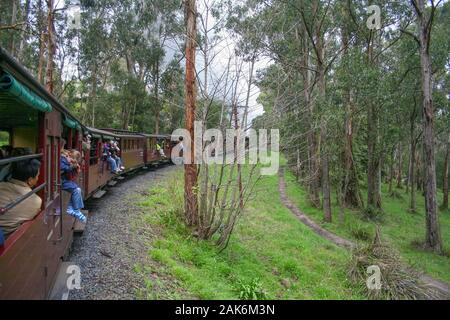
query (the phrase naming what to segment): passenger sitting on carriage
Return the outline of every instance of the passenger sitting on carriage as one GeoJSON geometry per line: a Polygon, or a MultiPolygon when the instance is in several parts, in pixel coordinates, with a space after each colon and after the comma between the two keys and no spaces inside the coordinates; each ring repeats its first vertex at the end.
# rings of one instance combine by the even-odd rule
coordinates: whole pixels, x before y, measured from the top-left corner
{"type": "Polygon", "coordinates": [[[122,166],[122,161],[118,154],[120,151],[119,147],[118,146],[118,142],[116,141],[111,140],[110,143],[111,149],[111,156],[116,162],[116,167],[118,171],[122,171],[126,168],[122,166]]]}
{"type": "MultiPolygon", "coordinates": [[[[12,179],[8,182],[0,182],[0,207],[4,207],[9,204],[32,191],[38,181],[39,173],[39,169],[41,164],[39,160],[35,159],[30,159],[21,161],[12,164],[12,179]]],[[[33,194],[3,214],[0,213],[0,226],[6,238],[19,228],[21,224],[32,219],[40,212],[42,201],[38,195],[33,194]]]]}
{"type": "MultiPolygon", "coordinates": [[[[30,148],[15,148],[9,147],[11,148],[7,148],[8,152],[4,154],[7,156],[5,158],[13,157],[17,157],[29,155],[33,154],[32,149],[30,148]]],[[[6,182],[10,180],[12,175],[12,162],[1,167],[0,168],[0,182],[6,181],[4,182],[6,182]]]]}
{"type": "Polygon", "coordinates": [[[120,170],[118,169],[116,161],[112,158],[112,148],[110,143],[106,142],[103,145],[103,154],[104,160],[106,160],[110,166],[111,172],[111,173],[116,174],[120,173],[120,170]]]}
{"type": "Polygon", "coordinates": [[[84,206],[81,190],[76,182],[77,177],[81,170],[81,155],[79,151],[75,150],[68,151],[63,149],[61,152],[61,160],[62,182],[62,189],[71,193],[71,198],[69,204],[67,208],[67,213],[72,216],[83,222],[86,222],[86,218],[81,210],[84,206]]]}
{"type": "Polygon", "coordinates": [[[159,153],[160,154],[162,158],[166,158],[166,156],[164,152],[164,141],[162,140],[158,140],[156,144],[156,148],[159,153]]]}

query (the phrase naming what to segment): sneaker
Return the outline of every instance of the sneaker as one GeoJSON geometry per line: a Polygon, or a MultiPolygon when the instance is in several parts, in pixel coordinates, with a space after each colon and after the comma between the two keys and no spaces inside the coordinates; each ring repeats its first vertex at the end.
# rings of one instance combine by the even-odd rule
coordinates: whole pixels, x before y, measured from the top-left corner
{"type": "Polygon", "coordinates": [[[86,221],[87,220],[85,215],[78,209],[79,210],[74,210],[73,208],[69,206],[67,210],[67,213],[72,216],[81,221],[85,223],[86,221]]]}
{"type": "Polygon", "coordinates": [[[125,167],[121,166],[120,168],[123,172],[125,169],[125,167]]]}

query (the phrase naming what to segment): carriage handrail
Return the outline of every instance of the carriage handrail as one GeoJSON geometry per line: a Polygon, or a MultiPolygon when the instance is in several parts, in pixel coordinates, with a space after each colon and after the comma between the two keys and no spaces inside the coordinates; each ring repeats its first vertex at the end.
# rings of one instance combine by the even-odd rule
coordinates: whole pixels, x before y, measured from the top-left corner
{"type": "Polygon", "coordinates": [[[43,152],[39,154],[26,155],[24,156],[14,157],[3,159],[0,160],[0,166],[3,165],[15,162],[23,161],[25,160],[39,158],[43,156],[43,152]]]}
{"type": "Polygon", "coordinates": [[[24,195],[18,198],[10,203],[4,207],[1,207],[0,210],[0,215],[6,214],[5,213],[18,205],[33,195],[39,192],[46,187],[47,183],[43,182],[39,187],[37,187],[31,191],[24,195]]]}

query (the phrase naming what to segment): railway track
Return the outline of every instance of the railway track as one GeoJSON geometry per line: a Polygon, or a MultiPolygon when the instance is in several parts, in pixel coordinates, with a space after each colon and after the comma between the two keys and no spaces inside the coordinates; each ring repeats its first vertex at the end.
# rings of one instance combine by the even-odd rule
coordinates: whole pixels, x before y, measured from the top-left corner
{"type": "Polygon", "coordinates": [[[153,171],[140,170],[120,181],[116,186],[108,188],[108,192],[100,199],[93,199],[86,202],[90,212],[88,224],[82,236],[75,238],[68,260],[70,264],[78,266],[81,272],[81,290],[62,291],[55,299],[67,298],[71,300],[124,300],[131,300],[136,299],[136,291],[145,286],[145,279],[133,270],[137,263],[148,263],[146,242],[150,240],[147,232],[141,232],[133,226],[134,219],[138,217],[142,210],[136,203],[136,198],[142,195],[178,167],[166,165],[153,171]]]}

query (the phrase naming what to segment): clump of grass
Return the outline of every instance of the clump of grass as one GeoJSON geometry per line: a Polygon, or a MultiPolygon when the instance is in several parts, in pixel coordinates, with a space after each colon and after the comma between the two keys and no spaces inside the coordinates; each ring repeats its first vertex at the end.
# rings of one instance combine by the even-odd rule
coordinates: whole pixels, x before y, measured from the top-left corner
{"type": "Polygon", "coordinates": [[[357,225],[351,225],[350,228],[350,232],[353,237],[358,240],[363,241],[368,241],[373,238],[373,236],[372,231],[370,227],[359,224],[355,224],[357,225]]]}
{"type": "Polygon", "coordinates": [[[361,215],[363,220],[374,222],[382,223],[384,220],[384,212],[380,209],[369,205],[361,211],[361,215]]]}
{"type": "Polygon", "coordinates": [[[240,300],[264,300],[267,298],[267,294],[265,290],[263,288],[262,284],[258,278],[254,278],[249,282],[239,281],[236,291],[237,291],[240,300]]]}
{"type": "Polygon", "coordinates": [[[381,240],[379,229],[377,229],[375,239],[371,244],[359,247],[354,251],[350,266],[349,275],[350,279],[356,284],[363,286],[369,299],[410,300],[439,299],[439,295],[420,280],[420,274],[414,270],[406,266],[396,251],[381,240]],[[370,275],[367,270],[371,266],[376,266],[380,268],[381,274],[381,288],[377,289],[369,289],[366,282],[370,275]]]}

